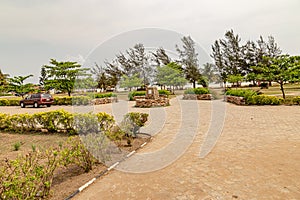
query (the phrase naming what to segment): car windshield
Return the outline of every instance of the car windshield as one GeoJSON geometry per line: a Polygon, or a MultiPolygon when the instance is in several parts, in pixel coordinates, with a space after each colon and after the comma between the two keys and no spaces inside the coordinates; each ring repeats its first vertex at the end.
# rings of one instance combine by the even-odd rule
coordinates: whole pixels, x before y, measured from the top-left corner
{"type": "Polygon", "coordinates": [[[49,94],[42,94],[42,98],[50,98],[53,97],[49,94]]]}

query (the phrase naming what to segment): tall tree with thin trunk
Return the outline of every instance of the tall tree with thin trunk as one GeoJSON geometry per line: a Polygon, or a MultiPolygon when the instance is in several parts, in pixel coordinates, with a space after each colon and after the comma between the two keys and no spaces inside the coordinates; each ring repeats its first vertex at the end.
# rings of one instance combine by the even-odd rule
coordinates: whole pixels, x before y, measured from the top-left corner
{"type": "Polygon", "coordinates": [[[195,43],[191,37],[189,36],[184,36],[181,40],[183,44],[182,45],[182,49],[180,49],[178,45],[176,45],[176,49],[179,54],[179,58],[180,58],[179,62],[182,64],[184,71],[185,76],[187,80],[193,84],[193,88],[197,87],[196,86],[196,83],[199,79],[201,76],[198,63],[198,54],[196,51],[195,47],[195,43]]]}

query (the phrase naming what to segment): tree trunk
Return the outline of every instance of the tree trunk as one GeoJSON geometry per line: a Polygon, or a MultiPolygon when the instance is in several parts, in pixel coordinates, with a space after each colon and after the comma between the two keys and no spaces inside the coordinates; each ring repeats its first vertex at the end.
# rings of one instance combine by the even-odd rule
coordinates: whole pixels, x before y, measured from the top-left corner
{"type": "Polygon", "coordinates": [[[68,96],[71,96],[71,91],[68,91],[68,96]]]}
{"type": "Polygon", "coordinates": [[[272,81],[269,81],[269,86],[272,86],[272,81]]]}
{"type": "Polygon", "coordinates": [[[193,83],[193,88],[196,88],[196,81],[191,82],[193,83]]]}
{"type": "Polygon", "coordinates": [[[283,99],[285,99],[285,94],[283,86],[283,82],[280,82],[280,90],[282,91],[283,99]]]}

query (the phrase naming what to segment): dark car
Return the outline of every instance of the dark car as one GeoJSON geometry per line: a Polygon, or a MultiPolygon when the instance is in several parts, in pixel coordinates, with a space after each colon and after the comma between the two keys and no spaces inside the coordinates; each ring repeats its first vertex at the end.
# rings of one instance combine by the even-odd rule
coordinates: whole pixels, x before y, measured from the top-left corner
{"type": "Polygon", "coordinates": [[[37,108],[42,105],[47,105],[45,106],[50,107],[51,105],[54,101],[53,97],[49,94],[41,93],[37,93],[39,94],[32,94],[28,95],[25,99],[21,100],[20,101],[20,106],[23,108],[28,105],[33,105],[33,107],[37,108]]]}

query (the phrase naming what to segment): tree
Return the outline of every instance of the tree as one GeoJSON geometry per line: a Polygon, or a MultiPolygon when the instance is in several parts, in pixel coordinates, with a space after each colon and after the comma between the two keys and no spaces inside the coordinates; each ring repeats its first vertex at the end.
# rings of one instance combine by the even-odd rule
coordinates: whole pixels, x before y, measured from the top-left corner
{"type": "Polygon", "coordinates": [[[284,84],[289,81],[292,81],[299,78],[300,62],[300,56],[293,56],[284,55],[277,57],[273,58],[267,57],[263,57],[264,62],[258,64],[258,66],[253,66],[253,68],[257,68],[256,69],[261,71],[261,72],[260,76],[270,81],[274,81],[280,84],[280,89],[282,93],[283,98],[285,99],[285,97],[284,84]],[[269,64],[264,64],[266,63],[271,63],[269,64]]]}
{"type": "Polygon", "coordinates": [[[219,79],[217,74],[216,73],[217,70],[215,65],[211,63],[206,63],[202,66],[204,67],[201,72],[202,76],[207,77],[208,82],[218,82],[219,79]]]}
{"type": "Polygon", "coordinates": [[[45,67],[43,65],[41,68],[41,74],[39,78],[39,84],[40,86],[44,86],[45,85],[45,81],[46,81],[48,77],[47,76],[47,72],[45,67]]]}
{"type": "Polygon", "coordinates": [[[196,51],[195,47],[195,43],[190,36],[184,36],[181,40],[183,44],[183,47],[182,45],[183,50],[181,50],[176,44],[176,50],[179,54],[180,61],[178,61],[182,64],[184,71],[185,76],[187,80],[193,84],[193,88],[197,87],[196,86],[196,82],[200,77],[201,76],[198,65],[198,57],[197,59],[198,54],[196,51]]]}
{"type": "Polygon", "coordinates": [[[3,74],[0,68],[0,92],[5,92],[3,91],[7,90],[8,80],[9,74],[3,74]]]}
{"type": "Polygon", "coordinates": [[[125,75],[123,75],[120,83],[120,87],[125,88],[129,88],[130,92],[133,87],[139,87],[143,85],[143,80],[138,76],[140,75],[136,74],[134,75],[130,77],[129,77],[125,75]]]}
{"type": "Polygon", "coordinates": [[[67,92],[70,97],[72,91],[73,91],[76,79],[76,78],[85,77],[89,75],[86,73],[89,69],[80,67],[82,66],[75,62],[59,62],[54,59],[51,59],[50,62],[51,65],[45,65],[41,68],[45,68],[47,79],[43,81],[46,89],[55,88],[53,89],[64,91],[62,92],[67,92]]]}
{"type": "Polygon", "coordinates": [[[176,63],[173,62],[166,65],[157,67],[156,81],[159,85],[166,86],[172,86],[173,88],[173,94],[174,92],[174,87],[177,86],[181,86],[185,85],[187,81],[185,78],[183,73],[181,69],[181,66],[176,63]]]}
{"type": "Polygon", "coordinates": [[[239,74],[237,75],[229,75],[228,78],[228,82],[232,83],[233,84],[237,84],[234,86],[238,87],[242,81],[243,80],[243,76],[239,74]]]}
{"type": "Polygon", "coordinates": [[[21,95],[22,98],[24,98],[24,95],[34,91],[34,85],[32,83],[28,83],[26,84],[23,82],[34,75],[29,74],[31,75],[23,76],[16,76],[12,78],[9,78],[9,90],[14,92],[20,95],[21,95]]]}
{"type": "Polygon", "coordinates": [[[121,70],[120,68],[119,70],[122,74],[130,77],[131,76],[138,74],[139,78],[143,79],[143,84],[146,85],[150,84],[151,81],[154,73],[154,69],[153,68],[150,64],[150,59],[148,55],[146,54],[145,50],[144,45],[139,43],[139,44],[134,45],[134,47],[126,51],[126,56],[122,53],[120,53],[117,57],[117,61],[120,65],[121,70]]]}
{"type": "Polygon", "coordinates": [[[223,53],[218,40],[216,40],[214,44],[213,46],[212,44],[212,52],[211,57],[214,59],[216,68],[217,68],[218,73],[223,82],[224,86],[226,86],[227,79],[228,75],[228,66],[225,65],[225,61],[223,57],[223,53]]]}
{"type": "Polygon", "coordinates": [[[155,53],[152,53],[152,54],[154,57],[154,59],[157,65],[166,65],[172,62],[171,58],[168,56],[164,48],[161,47],[157,49],[155,53]]]}

